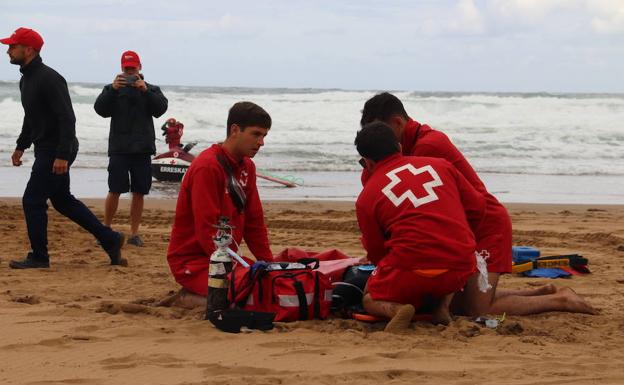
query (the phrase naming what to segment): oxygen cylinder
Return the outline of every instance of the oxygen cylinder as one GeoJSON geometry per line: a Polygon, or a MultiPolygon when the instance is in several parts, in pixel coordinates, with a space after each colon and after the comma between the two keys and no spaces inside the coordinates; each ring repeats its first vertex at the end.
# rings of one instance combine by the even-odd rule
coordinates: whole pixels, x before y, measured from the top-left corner
{"type": "Polygon", "coordinates": [[[210,259],[208,283],[208,290],[206,316],[212,312],[226,309],[229,305],[228,297],[229,281],[226,276],[232,270],[232,259],[226,251],[218,249],[213,252],[210,259]]]}
{"type": "Polygon", "coordinates": [[[210,258],[208,281],[208,292],[205,319],[209,319],[210,314],[219,311],[229,308],[228,293],[229,285],[228,274],[232,269],[232,258],[228,252],[228,247],[232,241],[231,231],[232,227],[227,224],[229,218],[221,217],[218,224],[215,226],[218,230],[213,239],[216,247],[210,258]]]}

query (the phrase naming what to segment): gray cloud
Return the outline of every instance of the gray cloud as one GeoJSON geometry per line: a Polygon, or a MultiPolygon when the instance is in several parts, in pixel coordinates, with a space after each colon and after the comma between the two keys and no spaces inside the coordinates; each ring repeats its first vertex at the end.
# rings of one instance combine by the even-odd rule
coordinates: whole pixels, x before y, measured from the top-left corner
{"type": "MultiPolygon", "coordinates": [[[[234,1],[228,2],[176,1],[81,1],[60,0],[53,2],[24,1],[0,4],[0,24],[7,29],[0,34],[8,35],[18,26],[29,26],[40,31],[46,41],[42,54],[47,62],[71,81],[109,82],[118,70],[120,52],[132,48],[141,54],[147,79],[158,84],[276,87],[315,87],[326,88],[442,90],[623,92],[624,88],[620,68],[624,54],[624,3],[619,0],[531,0],[341,1],[234,1]]],[[[0,68],[0,79],[18,79],[18,71],[6,61],[0,68]]]]}

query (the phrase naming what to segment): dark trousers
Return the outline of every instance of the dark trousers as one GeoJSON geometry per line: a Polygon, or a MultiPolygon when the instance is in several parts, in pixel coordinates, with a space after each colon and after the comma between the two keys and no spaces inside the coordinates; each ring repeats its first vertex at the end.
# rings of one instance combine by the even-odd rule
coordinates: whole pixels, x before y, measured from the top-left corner
{"type": "MultiPolygon", "coordinates": [[[[115,234],[109,227],[104,226],[92,212],[80,201],[75,198],[70,192],[70,178],[69,171],[63,175],[52,174],[52,169],[55,158],[55,151],[41,150],[35,150],[35,161],[33,165],[31,175],[25,190],[22,201],[29,237],[34,258],[48,260],[47,237],[48,210],[47,200],[49,199],[54,208],[60,213],[70,219],[95,236],[100,242],[105,247],[114,242],[115,234]]],[[[70,166],[75,159],[76,154],[74,154],[69,161],[70,166]]]]}

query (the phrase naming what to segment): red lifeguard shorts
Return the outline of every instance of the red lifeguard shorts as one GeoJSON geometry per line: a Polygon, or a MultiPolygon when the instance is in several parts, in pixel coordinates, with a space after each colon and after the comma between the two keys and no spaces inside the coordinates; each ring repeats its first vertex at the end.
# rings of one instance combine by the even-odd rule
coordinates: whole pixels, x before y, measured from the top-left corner
{"type": "Polygon", "coordinates": [[[441,298],[446,295],[452,293],[462,290],[470,276],[474,274],[476,270],[464,271],[448,270],[435,273],[430,270],[408,270],[398,269],[391,266],[385,266],[382,264],[375,269],[369,279],[367,289],[373,300],[378,300],[406,304],[411,304],[417,309],[423,305],[426,296],[430,296],[435,299],[441,298]]]}

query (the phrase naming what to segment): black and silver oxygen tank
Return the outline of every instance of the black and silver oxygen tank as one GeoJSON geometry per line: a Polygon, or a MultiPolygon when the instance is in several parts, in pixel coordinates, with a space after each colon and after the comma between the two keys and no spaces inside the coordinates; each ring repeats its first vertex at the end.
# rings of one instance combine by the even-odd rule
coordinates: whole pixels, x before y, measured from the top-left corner
{"type": "Polygon", "coordinates": [[[228,250],[229,246],[232,242],[232,226],[228,225],[229,218],[225,217],[221,217],[218,224],[216,225],[217,231],[213,239],[213,241],[216,247],[210,258],[208,281],[207,307],[206,308],[205,319],[209,319],[210,315],[215,312],[224,310],[229,307],[228,292],[230,284],[228,278],[228,274],[232,269],[232,258],[228,250]]]}

